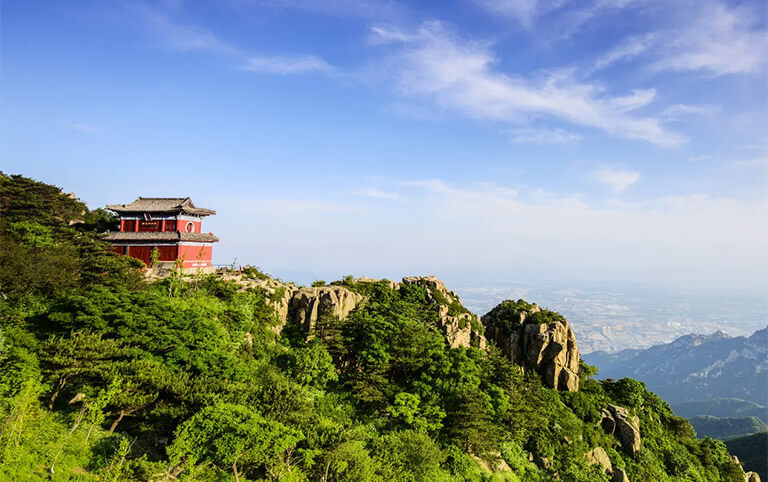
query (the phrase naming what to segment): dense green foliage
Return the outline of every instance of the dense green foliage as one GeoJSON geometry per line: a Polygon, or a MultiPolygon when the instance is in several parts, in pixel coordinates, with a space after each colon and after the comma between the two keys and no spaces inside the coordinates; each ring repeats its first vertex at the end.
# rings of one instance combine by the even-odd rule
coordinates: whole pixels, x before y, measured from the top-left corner
{"type": "Polygon", "coordinates": [[[309,341],[291,325],[277,331],[280,322],[272,303],[280,294],[241,286],[215,275],[170,278],[150,284],[141,281],[132,261],[109,253],[94,234],[103,219],[53,188],[19,177],[3,177],[3,267],[0,279],[0,479],[111,480],[308,480],[335,481],[544,480],[593,481],[610,480],[598,467],[589,465],[584,454],[598,445],[634,480],[742,481],[722,441],[698,440],[689,423],[674,415],[667,404],[633,380],[600,383],[591,377],[595,371],[584,365],[580,392],[562,393],[544,387],[536,373],[524,373],[496,349],[450,348],[437,328],[438,306],[423,287],[406,284],[395,290],[388,282],[358,283],[349,278],[338,282],[367,296],[345,321],[323,314],[309,341]],[[640,417],[644,448],[635,460],[598,426],[601,410],[609,403],[621,404],[640,417]],[[70,227],[70,219],[91,219],[90,224],[70,227]]]}

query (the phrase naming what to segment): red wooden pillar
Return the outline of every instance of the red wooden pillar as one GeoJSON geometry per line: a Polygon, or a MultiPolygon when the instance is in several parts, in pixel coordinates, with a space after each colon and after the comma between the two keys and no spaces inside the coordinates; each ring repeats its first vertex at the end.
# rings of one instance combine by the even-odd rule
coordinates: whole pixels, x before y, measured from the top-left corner
{"type": "Polygon", "coordinates": [[[139,220],[138,217],[135,221],[134,227],[134,231],[137,232],[139,231],[139,220]]]}
{"type": "Polygon", "coordinates": [[[160,230],[161,232],[165,232],[166,228],[166,221],[164,217],[160,222],[160,230]]]}

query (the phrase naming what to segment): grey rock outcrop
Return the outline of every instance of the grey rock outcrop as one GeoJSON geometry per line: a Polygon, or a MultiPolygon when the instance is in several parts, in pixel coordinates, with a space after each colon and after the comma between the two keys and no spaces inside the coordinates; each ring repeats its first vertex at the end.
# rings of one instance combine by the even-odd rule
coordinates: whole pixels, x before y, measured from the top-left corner
{"type": "Polygon", "coordinates": [[[442,297],[445,298],[448,303],[459,300],[458,295],[454,292],[449,290],[440,279],[434,276],[411,276],[403,278],[401,283],[405,285],[413,284],[421,286],[427,289],[428,293],[432,300],[437,300],[442,297]]]}
{"type": "Polygon", "coordinates": [[[325,314],[345,319],[349,314],[365,297],[342,286],[328,286],[301,288],[292,283],[286,283],[273,279],[253,279],[237,274],[224,274],[222,280],[236,283],[242,289],[257,288],[264,289],[272,298],[269,302],[275,310],[279,323],[273,329],[279,333],[287,323],[294,323],[306,333],[310,333],[314,329],[319,317],[325,314]]]}
{"type": "Polygon", "coordinates": [[[438,305],[438,326],[445,335],[447,343],[453,348],[474,346],[484,350],[486,346],[486,339],[483,333],[477,316],[467,311],[452,314],[452,307],[462,309],[459,296],[454,292],[447,289],[442,281],[434,276],[417,277],[413,276],[403,278],[397,289],[403,285],[417,285],[425,288],[429,299],[438,305]]]}
{"type": "Polygon", "coordinates": [[[630,482],[630,480],[623,468],[617,467],[613,467],[613,477],[611,478],[611,482],[630,482]]]}
{"type": "Polygon", "coordinates": [[[590,465],[599,465],[607,475],[611,475],[613,472],[612,463],[609,457],[603,448],[598,446],[593,449],[589,451],[585,454],[585,458],[590,465]]]}
{"type": "Polygon", "coordinates": [[[301,288],[292,293],[287,310],[287,321],[294,323],[306,333],[310,333],[314,329],[319,318],[323,315],[330,315],[344,320],[349,314],[365,297],[342,286],[322,286],[324,287],[301,288]]]}
{"type": "Polygon", "coordinates": [[[494,340],[510,360],[526,369],[539,373],[545,384],[552,388],[563,391],[577,391],[579,386],[579,361],[580,357],[574,334],[568,322],[561,316],[551,312],[543,312],[539,306],[520,301],[514,302],[507,300],[482,317],[486,338],[494,340]]]}
{"type": "Polygon", "coordinates": [[[608,404],[607,409],[603,409],[600,425],[606,433],[617,436],[624,450],[634,457],[637,456],[642,447],[639,423],[639,419],[636,415],[631,415],[626,408],[611,404],[608,404]]]}

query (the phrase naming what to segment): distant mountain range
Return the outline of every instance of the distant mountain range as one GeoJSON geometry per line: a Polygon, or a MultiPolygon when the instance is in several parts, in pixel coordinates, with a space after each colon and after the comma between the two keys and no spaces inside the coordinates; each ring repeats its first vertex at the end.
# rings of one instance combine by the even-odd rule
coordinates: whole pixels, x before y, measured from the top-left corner
{"type": "Polygon", "coordinates": [[[582,356],[587,363],[598,366],[598,378],[634,378],[645,382],[649,389],[668,401],[678,415],[689,418],[699,438],[707,436],[727,441],[730,452],[738,455],[747,470],[753,470],[763,474],[768,473],[768,453],[765,448],[768,434],[768,332],[768,327],[746,337],[731,337],[721,331],[708,335],[685,335],[668,344],[657,345],[644,350],[628,349],[613,353],[598,351],[582,356]]]}
{"type": "MultiPolygon", "coordinates": [[[[768,327],[748,337],[730,337],[721,331],[708,335],[689,335],[683,336],[668,344],[657,345],[644,350],[628,349],[615,353],[599,351],[588,354],[583,357],[587,363],[597,366],[599,378],[634,378],[645,382],[650,389],[666,400],[674,407],[678,405],[692,407],[685,402],[712,401],[716,399],[738,399],[762,406],[762,421],[767,422],[765,407],[768,403],[768,327]]],[[[723,402],[718,408],[715,403],[711,408],[721,410],[716,413],[696,413],[687,415],[742,416],[747,414],[728,413],[722,410],[728,403],[723,402]]],[[[731,403],[735,411],[738,404],[731,403]]]]}

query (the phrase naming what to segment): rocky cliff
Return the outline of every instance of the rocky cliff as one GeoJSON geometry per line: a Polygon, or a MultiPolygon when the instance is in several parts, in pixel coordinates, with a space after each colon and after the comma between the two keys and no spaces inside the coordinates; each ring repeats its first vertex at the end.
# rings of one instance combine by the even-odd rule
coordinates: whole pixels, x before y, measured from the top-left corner
{"type": "Polygon", "coordinates": [[[341,286],[324,286],[322,287],[300,288],[292,293],[288,306],[287,315],[285,321],[294,323],[306,333],[312,333],[320,316],[327,315],[344,320],[365,296],[341,286]]]}
{"type": "MultiPolygon", "coordinates": [[[[272,301],[280,322],[275,328],[279,333],[287,323],[294,324],[304,332],[310,334],[321,316],[326,315],[334,316],[341,320],[345,319],[358,304],[365,300],[365,296],[345,286],[335,284],[317,287],[302,287],[268,278],[256,279],[239,274],[226,274],[223,279],[236,283],[244,289],[259,287],[264,289],[274,297],[272,301]]],[[[403,277],[401,282],[385,280],[389,287],[395,290],[400,290],[402,286],[415,285],[424,288],[428,298],[436,307],[438,316],[437,327],[444,333],[447,342],[452,348],[473,346],[484,349],[486,344],[479,318],[463,307],[457,294],[447,289],[443,282],[434,276],[412,277],[403,277]]],[[[368,278],[353,279],[351,284],[377,283],[383,280],[368,278]]]]}
{"type": "Polygon", "coordinates": [[[579,386],[579,353],[574,334],[567,320],[560,315],[521,300],[516,301],[506,300],[482,317],[482,322],[485,327],[485,337],[496,342],[508,358],[515,363],[540,374],[545,384],[556,389],[566,391],[577,391],[579,386]]]}
{"type": "MultiPolygon", "coordinates": [[[[480,319],[464,308],[457,294],[447,288],[441,280],[433,276],[403,277],[401,282],[387,281],[389,287],[399,291],[403,286],[415,285],[424,288],[429,300],[435,304],[438,316],[437,327],[444,333],[447,343],[453,348],[474,346],[484,350],[488,339],[493,340],[511,361],[525,368],[539,373],[546,385],[562,391],[577,391],[579,386],[579,354],[574,335],[566,319],[558,314],[522,301],[504,301],[480,319]]],[[[346,286],[338,285],[304,288],[270,279],[249,279],[240,275],[230,275],[226,278],[244,287],[261,287],[275,297],[273,302],[280,321],[275,330],[280,331],[288,323],[294,324],[307,334],[311,333],[320,317],[325,314],[344,320],[357,305],[365,300],[365,296],[346,286]]],[[[351,280],[351,286],[361,283],[377,283],[383,280],[367,278],[351,280]]]]}
{"type": "Polygon", "coordinates": [[[487,343],[477,315],[471,313],[463,307],[457,294],[447,288],[441,280],[433,276],[403,278],[401,284],[405,285],[414,284],[425,288],[430,299],[438,305],[438,326],[443,332],[449,345],[453,348],[475,346],[484,350],[487,343]]]}

